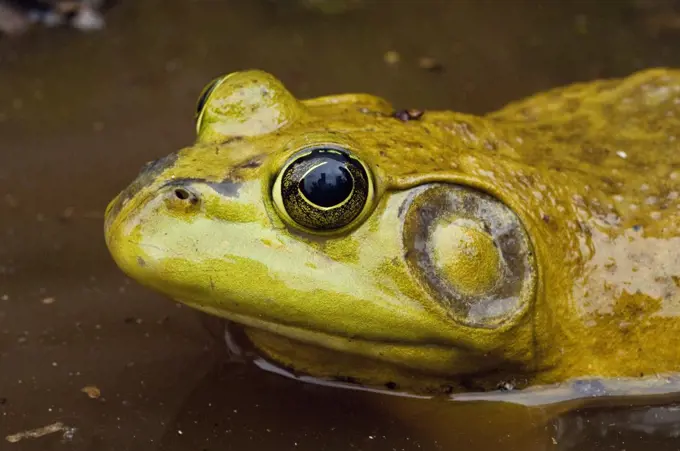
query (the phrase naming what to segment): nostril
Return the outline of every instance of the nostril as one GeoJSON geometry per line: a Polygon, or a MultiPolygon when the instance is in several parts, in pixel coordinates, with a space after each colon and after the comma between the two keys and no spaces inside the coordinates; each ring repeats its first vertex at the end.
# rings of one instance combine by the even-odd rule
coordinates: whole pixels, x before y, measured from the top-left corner
{"type": "Polygon", "coordinates": [[[192,205],[196,205],[199,200],[198,195],[188,189],[181,187],[176,187],[173,191],[175,197],[184,203],[187,202],[192,205]]]}
{"type": "Polygon", "coordinates": [[[181,200],[185,200],[190,199],[191,195],[186,189],[180,188],[174,189],[174,193],[177,198],[181,200]]]}

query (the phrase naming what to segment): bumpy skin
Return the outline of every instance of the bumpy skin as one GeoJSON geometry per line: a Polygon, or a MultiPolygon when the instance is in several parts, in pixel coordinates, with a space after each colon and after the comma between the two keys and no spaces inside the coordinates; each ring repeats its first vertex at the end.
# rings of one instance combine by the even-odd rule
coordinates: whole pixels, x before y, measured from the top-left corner
{"type": "Polygon", "coordinates": [[[281,364],[301,372],[420,392],[486,390],[511,379],[518,388],[582,377],[636,377],[680,370],[680,350],[671,344],[680,333],[680,83],[680,71],[655,68],[621,79],[578,84],[539,94],[482,117],[443,111],[395,115],[387,101],[361,93],[298,101],[274,78],[258,70],[231,74],[211,91],[199,116],[197,143],[150,164],[107,208],[105,240],[117,264],[134,279],[195,308],[240,323],[256,347],[281,364]],[[372,191],[365,207],[354,222],[336,232],[319,232],[297,226],[276,201],[276,179],[286,162],[305,146],[330,144],[347,150],[369,168],[372,191]]]}

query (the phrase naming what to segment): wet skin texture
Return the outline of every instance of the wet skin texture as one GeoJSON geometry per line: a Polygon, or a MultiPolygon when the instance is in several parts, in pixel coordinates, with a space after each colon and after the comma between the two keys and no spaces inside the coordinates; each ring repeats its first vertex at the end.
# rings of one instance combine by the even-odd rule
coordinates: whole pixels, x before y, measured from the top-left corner
{"type": "Polygon", "coordinates": [[[620,79],[578,84],[538,94],[483,117],[445,111],[396,114],[387,101],[365,94],[338,95],[299,101],[269,74],[257,71],[235,73],[210,83],[197,105],[197,143],[146,166],[136,180],[108,205],[105,223],[106,242],[117,264],[132,278],[194,308],[240,323],[257,350],[284,366],[308,374],[418,392],[488,390],[508,381],[518,388],[584,377],[643,377],[680,369],[680,350],[667,344],[680,333],[680,186],[680,71],[654,68],[620,79]],[[314,189],[327,189],[328,205],[313,204],[314,189]]]}

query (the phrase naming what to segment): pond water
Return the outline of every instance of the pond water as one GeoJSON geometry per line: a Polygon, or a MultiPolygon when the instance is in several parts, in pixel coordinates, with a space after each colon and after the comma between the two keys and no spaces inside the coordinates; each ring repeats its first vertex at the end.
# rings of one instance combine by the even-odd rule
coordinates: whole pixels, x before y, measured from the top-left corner
{"type": "Polygon", "coordinates": [[[671,450],[680,449],[680,410],[671,399],[655,400],[655,404],[576,410],[552,419],[549,409],[494,402],[439,403],[303,384],[228,358],[223,346],[197,314],[129,281],[115,266],[105,247],[101,229],[106,203],[135,176],[142,165],[192,142],[194,104],[202,86],[218,74],[255,67],[274,73],[300,98],[356,90],[389,98],[398,107],[443,108],[481,114],[527,94],[574,81],[622,75],[650,66],[680,66],[680,19],[672,14],[676,2],[482,1],[367,1],[344,13],[327,15],[286,1],[142,0],[116,3],[107,13],[107,29],[90,34],[68,29],[36,29],[22,37],[0,39],[0,289],[0,450],[17,450],[415,450],[671,450]],[[37,438],[11,435],[57,423],[56,432],[37,438]],[[386,64],[385,53],[398,51],[400,62],[386,64]],[[422,57],[434,59],[438,70],[423,68],[422,57]]]}

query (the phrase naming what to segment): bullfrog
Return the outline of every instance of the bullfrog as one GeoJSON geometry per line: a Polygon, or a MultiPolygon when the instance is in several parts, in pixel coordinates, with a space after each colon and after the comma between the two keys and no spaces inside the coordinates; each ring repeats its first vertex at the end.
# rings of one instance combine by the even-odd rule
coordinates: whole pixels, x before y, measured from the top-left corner
{"type": "Polygon", "coordinates": [[[281,368],[320,379],[427,396],[525,390],[582,380],[581,393],[596,394],[608,386],[592,381],[651,380],[680,371],[680,348],[670,345],[680,330],[680,70],[653,67],[624,77],[576,83],[535,94],[482,116],[450,111],[396,110],[386,99],[358,92],[298,100],[274,75],[255,69],[220,76],[205,87],[196,104],[196,142],[145,165],[135,180],[108,204],[105,217],[105,241],[116,264],[133,280],[195,309],[238,325],[256,351],[281,368]]]}

